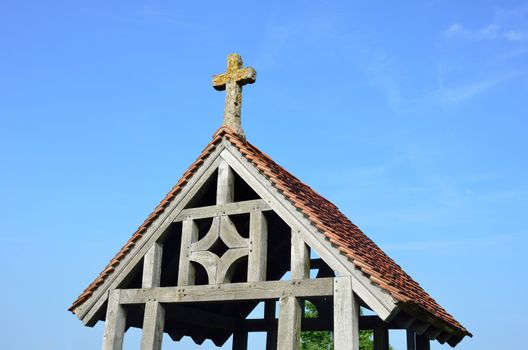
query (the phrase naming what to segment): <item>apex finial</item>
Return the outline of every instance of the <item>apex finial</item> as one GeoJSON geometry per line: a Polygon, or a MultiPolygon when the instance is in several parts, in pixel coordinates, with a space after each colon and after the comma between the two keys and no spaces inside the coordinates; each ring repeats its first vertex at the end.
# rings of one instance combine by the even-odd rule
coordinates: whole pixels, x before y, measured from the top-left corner
{"type": "Polygon", "coordinates": [[[234,130],[237,134],[243,138],[245,137],[241,124],[242,85],[251,84],[256,81],[256,71],[251,67],[247,67],[243,68],[243,62],[241,56],[237,54],[230,54],[227,58],[227,68],[225,73],[213,76],[212,82],[215,89],[221,91],[226,90],[226,96],[224,112],[224,118],[223,125],[227,126],[234,130]]]}

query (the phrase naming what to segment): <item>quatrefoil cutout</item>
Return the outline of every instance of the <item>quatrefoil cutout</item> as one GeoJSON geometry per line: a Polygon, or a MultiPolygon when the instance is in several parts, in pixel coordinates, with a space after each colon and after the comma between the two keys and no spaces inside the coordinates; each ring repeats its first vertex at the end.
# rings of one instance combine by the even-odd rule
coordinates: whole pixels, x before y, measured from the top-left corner
{"type": "Polygon", "coordinates": [[[230,282],[234,267],[237,262],[249,254],[249,239],[242,237],[238,232],[234,224],[228,216],[213,217],[213,220],[210,229],[202,239],[192,244],[191,243],[189,260],[198,263],[204,267],[207,272],[210,284],[214,283],[218,284],[230,282]],[[217,249],[222,246],[223,244],[224,249],[217,249]]]}

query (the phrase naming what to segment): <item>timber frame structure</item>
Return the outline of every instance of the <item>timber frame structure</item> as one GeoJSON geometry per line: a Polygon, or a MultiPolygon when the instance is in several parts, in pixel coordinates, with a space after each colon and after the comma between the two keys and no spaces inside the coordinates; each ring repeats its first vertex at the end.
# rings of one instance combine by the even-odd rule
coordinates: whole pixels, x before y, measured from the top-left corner
{"type": "Polygon", "coordinates": [[[336,207],[281,167],[245,139],[240,123],[241,86],[255,81],[256,73],[252,68],[243,68],[239,55],[229,55],[227,74],[215,77],[214,83],[227,91],[224,125],[214,134],[213,139],[176,185],[98,277],[69,308],[86,326],[93,326],[99,321],[105,321],[103,350],[122,350],[125,331],[130,327],[142,328],[141,350],[161,350],[163,332],[176,341],[189,335],[198,345],[209,339],[219,347],[232,337],[233,350],[247,350],[248,332],[267,332],[266,349],[299,350],[301,330],[332,330],[335,350],[359,349],[359,329],[373,329],[375,350],[388,350],[388,329],[407,330],[408,350],[429,350],[429,341],[434,340],[454,346],[470,333],[428,295],[423,289],[340,212],[336,207]],[[312,302],[318,310],[318,318],[304,318],[304,300],[312,302]],[[261,301],[264,305],[264,318],[248,319],[248,315],[261,301]],[[359,307],[371,309],[377,316],[360,316],[359,307]],[[238,108],[227,108],[232,103],[238,108]]]}

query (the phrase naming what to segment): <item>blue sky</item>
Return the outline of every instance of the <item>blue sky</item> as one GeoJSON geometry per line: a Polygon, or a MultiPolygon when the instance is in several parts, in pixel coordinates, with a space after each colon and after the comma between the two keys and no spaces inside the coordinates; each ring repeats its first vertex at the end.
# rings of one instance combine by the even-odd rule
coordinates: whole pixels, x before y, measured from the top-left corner
{"type": "MultiPolygon", "coordinates": [[[[244,89],[243,124],[249,140],[337,205],[475,336],[460,343],[459,350],[517,348],[526,327],[526,272],[528,192],[527,134],[528,86],[528,2],[518,1],[411,1],[407,2],[307,1],[247,3],[143,1],[112,2],[30,1],[0,1],[0,211],[4,222],[0,230],[0,263],[3,267],[0,301],[0,349],[99,349],[103,324],[88,329],[66,310],[83,288],[89,284],[202,150],[221,123],[224,95],[211,88],[211,75],[223,72],[227,53],[237,52],[258,71],[257,83],[244,89]]],[[[165,343],[164,349],[193,349],[191,345],[165,343]]],[[[401,334],[394,334],[392,344],[403,350],[401,334]]],[[[126,344],[136,343],[140,334],[131,331],[126,344]]],[[[449,348],[434,344],[433,349],[449,348]]]]}

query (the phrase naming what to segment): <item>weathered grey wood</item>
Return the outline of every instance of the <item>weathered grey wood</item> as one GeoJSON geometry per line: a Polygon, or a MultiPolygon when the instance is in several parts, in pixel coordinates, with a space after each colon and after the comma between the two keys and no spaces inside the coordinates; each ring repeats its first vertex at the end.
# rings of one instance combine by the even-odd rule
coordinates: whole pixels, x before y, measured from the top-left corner
{"type": "MultiPolygon", "coordinates": [[[[219,259],[217,255],[209,251],[198,251],[189,253],[189,261],[195,262],[199,264],[204,268],[207,273],[208,279],[208,284],[216,284],[217,276],[217,268],[219,259]]],[[[186,285],[192,285],[195,283],[189,283],[186,285]]],[[[179,284],[179,286],[183,286],[186,284],[179,284]]],[[[193,282],[194,280],[194,274],[193,276],[193,282]]],[[[191,266],[192,269],[192,263],[191,266]]]]}
{"type": "Polygon", "coordinates": [[[301,236],[299,231],[292,231],[291,244],[291,279],[295,280],[300,279],[306,279],[310,277],[310,252],[309,248],[304,241],[301,236]]]}
{"type": "Polygon", "coordinates": [[[248,282],[261,281],[266,280],[267,254],[267,224],[266,219],[261,211],[252,211],[250,215],[249,251],[248,262],[248,274],[247,278],[248,282]]]}
{"type": "Polygon", "coordinates": [[[302,311],[302,303],[300,299],[293,296],[289,296],[285,297],[281,297],[279,301],[279,313],[277,341],[277,350],[298,350],[300,347],[301,319],[302,311]]]}
{"type": "Polygon", "coordinates": [[[341,276],[352,275],[354,280],[354,292],[364,301],[384,320],[388,321],[394,316],[393,312],[397,310],[396,303],[389,293],[372,284],[369,278],[353,266],[349,260],[332,246],[301,212],[296,209],[270,182],[245,158],[240,153],[235,147],[228,142],[223,142],[225,148],[221,155],[243,180],[250,185],[255,192],[270,205],[275,212],[294,230],[299,230],[304,240],[334,271],[338,271],[341,276]]]}
{"type": "Polygon", "coordinates": [[[221,216],[219,217],[214,217],[210,229],[203,238],[191,245],[190,251],[208,251],[216,243],[219,238],[221,238],[228,248],[232,248],[249,247],[249,239],[242,237],[238,232],[235,225],[229,217],[230,216],[221,216]]]}
{"type": "Polygon", "coordinates": [[[387,328],[379,328],[379,327],[374,329],[373,336],[374,350],[388,350],[389,348],[389,332],[387,328]]]}
{"type": "Polygon", "coordinates": [[[352,284],[352,280],[350,276],[334,277],[334,350],[359,350],[359,307],[358,302],[353,292],[352,284]]]}
{"type": "Polygon", "coordinates": [[[220,219],[220,236],[222,240],[229,248],[233,248],[248,247],[249,245],[249,239],[242,237],[238,232],[234,224],[231,219],[227,216],[222,216],[220,219]]]}
{"type": "Polygon", "coordinates": [[[190,245],[189,251],[206,251],[210,249],[218,239],[220,235],[220,223],[221,217],[214,217],[212,221],[211,225],[208,231],[203,238],[195,242],[190,245]]]}
{"type": "Polygon", "coordinates": [[[144,321],[143,321],[141,345],[141,350],[161,350],[164,327],[165,315],[165,311],[162,305],[155,301],[148,301],[145,305],[144,321]]]}
{"type": "Polygon", "coordinates": [[[219,260],[217,269],[216,278],[216,284],[226,283],[230,283],[232,279],[233,274],[237,266],[249,253],[249,247],[245,247],[243,248],[233,248],[226,251],[219,260]]]}
{"type": "Polygon", "coordinates": [[[182,237],[180,251],[180,257],[178,277],[178,286],[185,286],[194,284],[195,276],[195,270],[190,261],[190,248],[192,244],[197,240],[198,236],[198,228],[196,224],[193,220],[187,220],[183,222],[182,229],[182,237]]]}
{"type": "Polygon", "coordinates": [[[121,290],[121,295],[120,300],[122,304],[141,304],[150,300],[165,303],[229,301],[242,300],[258,300],[275,299],[285,296],[307,297],[328,296],[333,295],[333,278],[323,278],[319,279],[313,279],[289,281],[268,281],[244,283],[234,283],[219,285],[205,285],[174,287],[161,287],[149,289],[129,289],[121,290]]]}
{"type": "Polygon", "coordinates": [[[246,201],[227,203],[217,205],[194,208],[186,209],[182,210],[180,214],[176,217],[174,221],[177,222],[189,219],[198,219],[228,215],[234,215],[248,213],[255,211],[268,211],[272,209],[264,200],[260,199],[246,201]]]}
{"type": "Polygon", "coordinates": [[[430,350],[430,342],[428,338],[424,336],[420,335],[416,335],[416,350],[430,350]]]}
{"type": "Polygon", "coordinates": [[[189,260],[198,263],[204,267],[208,275],[209,283],[213,285],[216,284],[229,283],[231,280],[234,264],[242,258],[248,255],[249,248],[234,248],[226,251],[220,259],[216,254],[209,251],[198,251],[190,253],[189,260]]]}
{"type": "Polygon", "coordinates": [[[266,300],[264,306],[264,320],[267,326],[266,329],[266,350],[277,350],[277,323],[275,318],[276,316],[276,300],[266,300]]]}
{"type": "Polygon", "coordinates": [[[416,350],[415,334],[414,331],[407,329],[406,333],[407,343],[407,350],[416,350]]]}
{"type": "Polygon", "coordinates": [[[217,204],[221,204],[233,202],[234,198],[234,175],[232,170],[226,161],[220,163],[218,170],[217,195],[217,204]]]}
{"type": "Polygon", "coordinates": [[[105,323],[105,328],[104,332],[102,350],[120,350],[122,349],[125,330],[126,322],[126,312],[122,305],[120,305],[120,290],[111,290],[109,294],[106,316],[105,323]]]}
{"type": "Polygon", "coordinates": [[[155,220],[147,229],[143,236],[121,262],[113,273],[107,277],[104,283],[96,289],[91,297],[84,303],[74,310],[75,314],[80,318],[85,325],[92,326],[98,321],[98,312],[107,300],[109,290],[117,289],[120,284],[138,264],[152,244],[160,238],[160,237],[172,223],[174,219],[196,194],[216,170],[221,159],[219,155],[224,148],[224,144],[219,144],[195,173],[181,191],[171,202],[162,215],[155,220]]]}
{"type": "Polygon", "coordinates": [[[247,350],[248,348],[248,333],[245,331],[235,331],[233,335],[233,339],[232,348],[234,350],[247,350]]]}
{"type": "Polygon", "coordinates": [[[160,283],[161,274],[162,254],[163,248],[161,244],[157,242],[155,242],[145,255],[144,260],[143,272],[142,281],[142,287],[145,288],[159,287],[160,283]]]}

